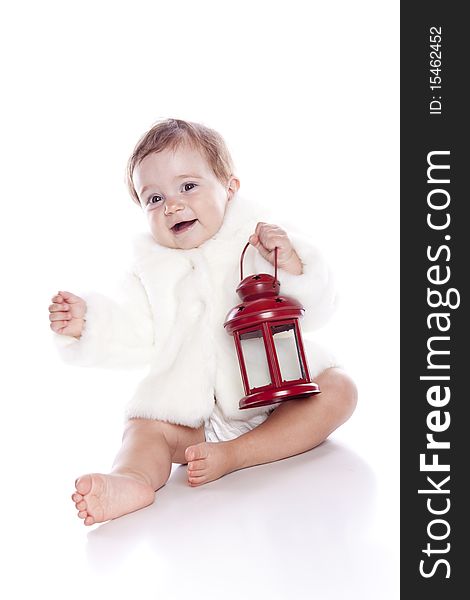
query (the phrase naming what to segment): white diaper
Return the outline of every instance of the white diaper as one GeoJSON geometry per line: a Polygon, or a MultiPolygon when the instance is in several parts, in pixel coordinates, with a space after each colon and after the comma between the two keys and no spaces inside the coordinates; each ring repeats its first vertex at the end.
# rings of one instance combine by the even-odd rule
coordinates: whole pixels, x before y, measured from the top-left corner
{"type": "Polygon", "coordinates": [[[211,442],[217,442],[228,441],[238,437],[243,434],[253,429],[265,421],[271,412],[276,409],[277,404],[269,408],[269,413],[262,415],[256,415],[247,420],[241,419],[235,419],[227,420],[220,410],[219,406],[215,403],[213,412],[209,418],[204,423],[206,441],[211,442]]]}

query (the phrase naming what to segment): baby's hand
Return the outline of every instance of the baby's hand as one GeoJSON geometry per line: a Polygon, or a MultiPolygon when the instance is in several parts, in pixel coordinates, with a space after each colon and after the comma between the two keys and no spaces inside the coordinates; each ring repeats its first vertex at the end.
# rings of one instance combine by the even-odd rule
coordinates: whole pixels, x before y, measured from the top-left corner
{"type": "Polygon", "coordinates": [[[61,291],[51,299],[53,303],[49,307],[49,312],[50,326],[53,331],[59,334],[71,336],[78,338],[80,337],[84,326],[84,318],[86,310],[86,302],[81,298],[71,293],[65,291],[61,291]]]}
{"type": "Polygon", "coordinates": [[[264,258],[274,265],[275,247],[278,248],[277,262],[279,267],[293,274],[300,275],[302,272],[302,264],[286,232],[278,226],[261,222],[257,224],[254,234],[250,236],[249,241],[260,253],[264,258]]]}

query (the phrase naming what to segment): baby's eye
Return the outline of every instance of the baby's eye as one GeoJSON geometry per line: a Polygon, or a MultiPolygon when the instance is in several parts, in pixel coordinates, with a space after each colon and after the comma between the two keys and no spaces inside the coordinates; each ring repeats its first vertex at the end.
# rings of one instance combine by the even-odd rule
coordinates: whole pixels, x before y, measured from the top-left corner
{"type": "Polygon", "coordinates": [[[154,195],[150,197],[147,203],[149,205],[156,204],[161,201],[162,201],[162,197],[158,195],[154,195]]]}
{"type": "Polygon", "coordinates": [[[184,191],[189,191],[195,187],[196,187],[196,184],[192,183],[185,183],[183,187],[184,191]],[[189,188],[187,187],[190,186],[189,188]]]}

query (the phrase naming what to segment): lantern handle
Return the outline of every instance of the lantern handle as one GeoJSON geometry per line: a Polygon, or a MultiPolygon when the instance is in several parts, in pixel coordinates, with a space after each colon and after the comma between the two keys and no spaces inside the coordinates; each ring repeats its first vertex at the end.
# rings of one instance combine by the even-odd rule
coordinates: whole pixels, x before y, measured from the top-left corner
{"type": "MultiPolygon", "coordinates": [[[[243,278],[243,261],[245,253],[248,247],[249,245],[250,247],[250,242],[247,242],[242,252],[240,262],[240,279],[242,282],[243,278]]],[[[273,286],[274,288],[277,280],[277,263],[278,247],[276,246],[274,250],[274,265],[275,269],[273,286]]]]}

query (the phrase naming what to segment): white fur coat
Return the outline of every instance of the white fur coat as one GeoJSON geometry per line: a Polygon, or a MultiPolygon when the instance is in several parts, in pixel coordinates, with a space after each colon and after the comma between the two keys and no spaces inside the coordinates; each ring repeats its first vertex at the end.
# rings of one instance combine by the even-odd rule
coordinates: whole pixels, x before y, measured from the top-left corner
{"type": "MultiPolygon", "coordinates": [[[[223,326],[228,311],[240,301],[235,291],[239,281],[239,261],[242,250],[258,221],[272,222],[264,212],[237,194],[228,205],[223,224],[217,234],[198,248],[188,250],[170,249],[156,244],[150,234],[142,234],[136,239],[134,265],[123,290],[123,297],[119,302],[98,294],[82,295],[87,302],[86,325],[80,340],[54,334],[63,360],[76,365],[116,367],[149,364],[149,373],[139,385],[127,408],[126,416],[157,419],[194,427],[200,426],[213,410],[215,398],[226,418],[248,419],[254,415],[268,413],[269,407],[240,410],[237,405],[244,394],[233,338],[227,334],[223,326]]],[[[306,308],[301,324],[303,332],[318,328],[326,321],[334,310],[335,292],[330,272],[318,251],[306,239],[286,230],[303,264],[303,275],[292,275],[279,268],[278,277],[281,283],[281,294],[295,296],[306,308]]],[[[336,363],[326,350],[308,340],[304,340],[312,377],[336,363]]],[[[274,273],[273,267],[252,247],[248,247],[244,262],[244,276],[254,273],[274,273]]]]}

